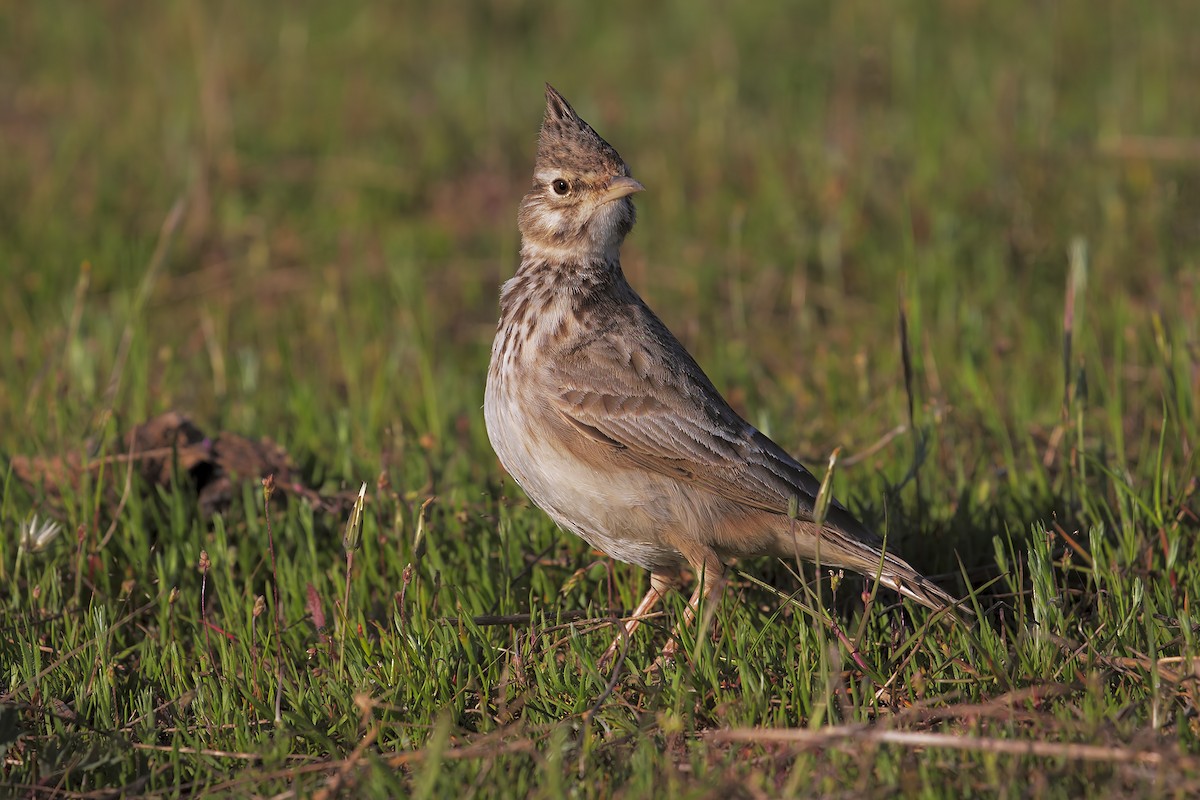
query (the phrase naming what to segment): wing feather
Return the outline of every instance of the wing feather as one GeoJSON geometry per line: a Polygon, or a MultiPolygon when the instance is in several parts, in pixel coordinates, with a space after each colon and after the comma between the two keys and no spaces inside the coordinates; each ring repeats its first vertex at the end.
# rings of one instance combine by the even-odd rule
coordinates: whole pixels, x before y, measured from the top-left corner
{"type": "MultiPolygon", "coordinates": [[[[649,323],[655,336],[632,344],[607,335],[576,347],[553,365],[552,375],[559,388],[554,402],[559,413],[578,430],[611,448],[610,456],[658,473],[685,480],[745,506],[777,514],[787,514],[794,497],[800,517],[810,520],[820,482],[800,463],[738,415],[721,396],[702,370],[655,318],[649,323]]],[[[847,516],[856,530],[846,531],[875,540],[837,503],[829,520],[836,524],[847,516]]]]}

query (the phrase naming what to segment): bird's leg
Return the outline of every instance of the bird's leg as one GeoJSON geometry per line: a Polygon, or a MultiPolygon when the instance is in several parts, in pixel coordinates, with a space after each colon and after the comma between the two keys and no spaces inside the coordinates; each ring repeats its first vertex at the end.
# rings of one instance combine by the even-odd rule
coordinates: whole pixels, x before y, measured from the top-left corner
{"type": "Polygon", "coordinates": [[[724,574],[724,566],[714,552],[706,553],[696,573],[696,585],[684,613],[684,618],[675,626],[670,639],[664,647],[661,655],[656,662],[656,667],[660,667],[667,662],[673,661],[679,646],[679,634],[683,626],[692,624],[695,620],[698,612],[699,604],[703,601],[707,602],[710,595],[716,590],[715,600],[719,601],[723,593],[725,583],[724,574]]]}
{"type": "Polygon", "coordinates": [[[622,649],[622,645],[629,639],[640,625],[644,617],[648,616],[661,599],[677,585],[677,577],[667,572],[651,572],[650,587],[629,618],[623,623],[623,628],[602,656],[598,664],[603,665],[607,663],[622,649]]]}

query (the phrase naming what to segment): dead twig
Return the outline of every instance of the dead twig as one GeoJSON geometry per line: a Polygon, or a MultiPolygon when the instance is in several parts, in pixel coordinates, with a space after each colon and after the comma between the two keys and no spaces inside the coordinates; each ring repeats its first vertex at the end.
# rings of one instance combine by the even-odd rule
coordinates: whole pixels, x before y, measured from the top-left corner
{"type": "Polygon", "coordinates": [[[730,729],[711,732],[705,737],[714,742],[741,742],[763,744],[787,744],[809,749],[850,744],[858,746],[865,742],[889,744],[911,748],[939,748],[1010,755],[1114,763],[1133,763],[1152,766],[1170,764],[1176,768],[1196,769],[1198,760],[1175,749],[1151,750],[1108,745],[976,737],[959,734],[875,729],[863,726],[838,726],[821,729],[770,729],[752,728],[730,729]]]}

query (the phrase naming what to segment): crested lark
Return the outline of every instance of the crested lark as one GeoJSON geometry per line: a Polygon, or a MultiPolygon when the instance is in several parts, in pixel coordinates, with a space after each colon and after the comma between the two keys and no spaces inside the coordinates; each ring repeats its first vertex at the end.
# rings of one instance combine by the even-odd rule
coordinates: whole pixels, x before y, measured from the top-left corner
{"type": "MultiPolygon", "coordinates": [[[[736,414],[687,351],[632,288],[623,276],[618,249],[636,221],[632,195],[643,189],[619,154],[578,116],[556,89],[546,86],[547,107],[539,139],[532,186],[520,207],[521,261],[515,276],[502,288],[500,317],[487,379],[485,413],[488,436],[501,462],[534,502],[562,526],[610,556],[651,571],[650,588],[626,624],[627,636],[678,581],[681,568],[690,566],[698,582],[686,615],[692,619],[701,597],[721,585],[726,560],[763,555],[819,560],[823,566],[854,569],[935,610],[955,605],[956,599],[927,581],[905,561],[883,550],[882,541],[835,500],[821,528],[812,519],[819,483],[810,472],[776,444],[736,414]]],[[[674,637],[663,654],[673,653],[674,637]]],[[[611,657],[622,637],[605,654],[611,657]]]]}

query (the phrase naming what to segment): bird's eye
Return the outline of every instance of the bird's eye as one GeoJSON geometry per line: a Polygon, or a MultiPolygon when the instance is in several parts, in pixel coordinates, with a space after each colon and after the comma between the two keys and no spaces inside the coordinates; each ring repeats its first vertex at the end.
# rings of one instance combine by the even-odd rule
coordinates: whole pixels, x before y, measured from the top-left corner
{"type": "Polygon", "coordinates": [[[554,180],[551,185],[555,193],[561,196],[567,194],[569,190],[569,185],[566,180],[560,178],[554,180]]]}

